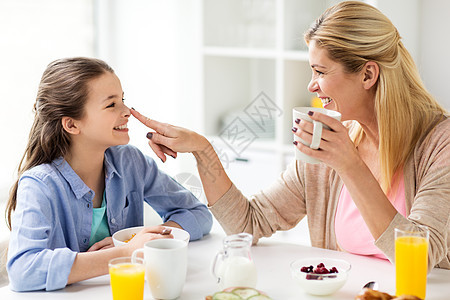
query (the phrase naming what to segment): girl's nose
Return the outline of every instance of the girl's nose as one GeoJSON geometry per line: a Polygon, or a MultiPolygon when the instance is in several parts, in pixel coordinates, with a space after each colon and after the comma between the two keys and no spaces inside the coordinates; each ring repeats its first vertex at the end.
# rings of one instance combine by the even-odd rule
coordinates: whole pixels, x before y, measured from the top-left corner
{"type": "Polygon", "coordinates": [[[131,114],[130,108],[127,107],[129,106],[124,105],[123,115],[125,118],[129,118],[131,114]]]}

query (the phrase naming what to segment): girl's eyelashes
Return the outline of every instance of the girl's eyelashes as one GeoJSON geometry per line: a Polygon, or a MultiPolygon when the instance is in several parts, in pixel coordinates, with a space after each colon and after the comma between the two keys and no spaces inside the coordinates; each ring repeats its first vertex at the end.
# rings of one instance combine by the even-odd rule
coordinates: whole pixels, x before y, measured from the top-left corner
{"type": "MultiPolygon", "coordinates": [[[[113,102],[106,107],[107,108],[111,108],[115,107],[115,102],[113,102]]],[[[125,97],[122,97],[122,102],[125,102],[125,97]]]]}

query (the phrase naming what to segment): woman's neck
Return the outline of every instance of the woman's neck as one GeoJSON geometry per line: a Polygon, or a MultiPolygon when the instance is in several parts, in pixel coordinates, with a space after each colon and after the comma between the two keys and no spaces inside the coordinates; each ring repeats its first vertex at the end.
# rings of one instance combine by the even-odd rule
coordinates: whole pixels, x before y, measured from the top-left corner
{"type": "Polygon", "coordinates": [[[365,134],[364,139],[365,137],[365,142],[370,144],[375,148],[378,150],[379,142],[379,136],[378,127],[375,120],[373,123],[360,123],[360,124],[363,129],[365,134]]]}

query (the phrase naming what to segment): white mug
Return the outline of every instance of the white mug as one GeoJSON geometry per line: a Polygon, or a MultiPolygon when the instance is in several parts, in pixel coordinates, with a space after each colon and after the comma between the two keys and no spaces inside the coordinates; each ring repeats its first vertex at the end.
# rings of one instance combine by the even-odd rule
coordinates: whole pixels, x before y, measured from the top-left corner
{"type": "MultiPolygon", "coordinates": [[[[313,135],[311,144],[308,143],[300,138],[294,134],[294,140],[303,144],[313,149],[319,149],[322,136],[322,132],[323,128],[330,129],[328,126],[318,121],[312,120],[308,114],[309,111],[318,112],[322,113],[331,117],[339,121],[341,120],[341,115],[339,112],[322,108],[308,107],[294,107],[293,110],[293,122],[294,126],[298,125],[294,121],[299,118],[302,122],[305,121],[313,123],[313,135]]],[[[319,160],[311,157],[305,154],[296,148],[295,153],[296,160],[300,160],[307,163],[316,164],[322,162],[319,160]]]]}
{"type": "Polygon", "coordinates": [[[132,261],[134,261],[139,253],[143,253],[144,257],[146,272],[146,276],[152,295],[156,299],[175,299],[180,296],[186,279],[187,267],[187,244],[185,241],[173,239],[156,239],[145,243],[143,248],[135,250],[132,255],[132,261]]]}

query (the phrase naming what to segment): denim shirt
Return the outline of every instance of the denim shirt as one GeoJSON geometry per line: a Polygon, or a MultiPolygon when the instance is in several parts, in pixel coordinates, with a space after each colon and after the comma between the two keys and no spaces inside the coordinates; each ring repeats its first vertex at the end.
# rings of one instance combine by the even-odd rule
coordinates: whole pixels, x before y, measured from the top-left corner
{"type": "MultiPolygon", "coordinates": [[[[63,158],[59,158],[48,164],[42,164],[24,172],[19,181],[16,209],[12,217],[12,228],[8,253],[7,267],[11,289],[17,291],[39,290],[40,289],[53,290],[65,287],[77,252],[83,252],[88,249],[91,232],[94,193],[80,178],[63,158]]],[[[131,145],[110,147],[104,155],[105,177],[105,190],[107,201],[107,219],[111,234],[124,228],[143,225],[143,206],[145,201],[166,221],[172,220],[189,232],[192,240],[199,239],[210,231],[212,224],[212,217],[207,207],[195,198],[193,194],[184,188],[173,179],[159,170],[155,162],[131,145]]]]}

